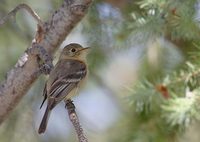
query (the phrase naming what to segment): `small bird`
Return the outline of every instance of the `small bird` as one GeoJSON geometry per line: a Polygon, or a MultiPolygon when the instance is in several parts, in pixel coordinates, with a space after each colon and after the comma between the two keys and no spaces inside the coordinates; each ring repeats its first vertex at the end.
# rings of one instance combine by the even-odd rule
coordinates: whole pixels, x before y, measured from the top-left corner
{"type": "Polygon", "coordinates": [[[86,57],[88,52],[88,48],[84,48],[80,45],[75,43],[72,43],[66,46],[65,46],[61,53],[61,54],[57,63],[54,68],[50,73],[49,78],[46,83],[44,89],[43,93],[44,99],[40,107],[41,109],[46,99],[47,101],[47,105],[46,110],[39,128],[38,133],[40,134],[45,132],[47,125],[48,119],[52,110],[57,104],[63,100],[66,101],[76,94],[79,88],[84,85],[84,80],[85,80],[88,73],[87,66],[86,57]]]}

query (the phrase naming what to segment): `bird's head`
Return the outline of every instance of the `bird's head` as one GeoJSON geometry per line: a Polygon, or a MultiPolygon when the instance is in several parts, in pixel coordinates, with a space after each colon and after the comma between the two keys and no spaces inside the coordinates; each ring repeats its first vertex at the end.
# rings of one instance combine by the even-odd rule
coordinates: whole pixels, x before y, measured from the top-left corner
{"type": "Polygon", "coordinates": [[[64,47],[61,53],[60,58],[61,59],[65,59],[74,58],[82,60],[86,59],[86,55],[87,57],[89,47],[83,48],[85,47],[83,47],[79,44],[76,43],[72,43],[64,47]]]}

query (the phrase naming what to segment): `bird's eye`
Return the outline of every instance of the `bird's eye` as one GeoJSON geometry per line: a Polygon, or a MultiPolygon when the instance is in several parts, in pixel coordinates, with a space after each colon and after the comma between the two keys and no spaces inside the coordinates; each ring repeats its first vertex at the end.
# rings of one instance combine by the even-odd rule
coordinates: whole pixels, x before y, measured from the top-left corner
{"type": "Polygon", "coordinates": [[[72,47],[71,52],[75,52],[77,50],[73,48],[72,47]]]}

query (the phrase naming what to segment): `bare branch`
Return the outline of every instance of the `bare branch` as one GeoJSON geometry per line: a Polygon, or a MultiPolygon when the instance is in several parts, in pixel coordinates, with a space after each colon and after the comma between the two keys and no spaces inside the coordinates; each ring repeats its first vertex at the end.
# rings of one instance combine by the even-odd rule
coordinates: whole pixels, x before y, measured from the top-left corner
{"type": "Polygon", "coordinates": [[[79,141],[80,142],[88,142],[88,141],[84,134],[83,130],[81,126],[77,115],[75,110],[75,106],[71,100],[67,100],[66,103],[66,107],[68,111],[69,118],[73,125],[77,134],[79,141]]]}
{"type": "MultiPolygon", "coordinates": [[[[51,56],[54,52],[60,45],[66,37],[76,25],[83,17],[86,13],[90,3],[91,3],[91,0],[64,0],[64,1],[60,8],[53,13],[51,18],[47,22],[43,22],[39,21],[38,29],[31,45],[29,49],[36,48],[34,45],[37,44],[37,46],[43,47],[47,53],[51,56]]],[[[41,73],[36,74],[40,67],[38,63],[38,54],[32,54],[25,52],[21,57],[16,64],[7,74],[6,80],[2,82],[0,86],[0,124],[6,119],[8,115],[16,106],[22,98],[27,92],[33,83],[38,77],[41,73]]],[[[23,7],[27,10],[29,7],[23,5],[19,6],[12,11],[15,11],[10,13],[5,17],[8,17],[23,7]]],[[[7,18],[2,18],[1,23],[5,22],[7,18]]],[[[36,18],[38,22],[39,18],[36,18]]]]}
{"type": "Polygon", "coordinates": [[[43,24],[43,23],[40,18],[35,11],[30,8],[32,7],[30,7],[26,4],[21,4],[19,5],[14,9],[10,12],[4,17],[0,20],[0,26],[4,24],[11,16],[14,16],[15,17],[17,12],[21,9],[24,9],[37,21],[38,25],[42,26],[43,24]]]}

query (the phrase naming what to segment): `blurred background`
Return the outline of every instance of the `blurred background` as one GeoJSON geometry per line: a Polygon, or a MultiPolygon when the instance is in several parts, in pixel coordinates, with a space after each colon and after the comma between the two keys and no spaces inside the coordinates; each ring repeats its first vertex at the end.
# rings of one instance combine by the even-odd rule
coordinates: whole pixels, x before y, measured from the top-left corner
{"type": "MultiPolygon", "coordinates": [[[[200,137],[199,133],[200,129],[199,119],[200,88],[200,65],[199,61],[200,55],[200,5],[199,0],[95,0],[89,10],[87,15],[74,29],[59,48],[61,49],[67,44],[74,42],[91,47],[91,51],[88,57],[90,73],[89,80],[86,86],[79,95],[73,98],[80,121],[90,142],[184,142],[188,141],[195,142],[199,142],[200,137]]],[[[43,99],[42,94],[45,81],[48,77],[42,74],[31,88],[28,93],[14,110],[6,121],[0,127],[0,142],[52,142],[56,141],[61,142],[76,142],[77,138],[73,127],[69,120],[67,111],[62,103],[56,107],[51,115],[48,125],[46,133],[42,135],[38,135],[37,131],[46,106],[40,110],[39,107],[43,99]]],[[[30,45],[35,33],[37,23],[23,10],[0,27],[0,80],[3,81],[7,72],[14,66],[20,56],[30,45]]],[[[62,4],[63,0],[36,0],[32,1],[26,0],[0,0],[0,16],[1,18],[14,8],[20,3],[25,3],[32,7],[45,22],[58,7],[62,4]]],[[[55,55],[55,63],[60,51],[60,49],[55,55]]]]}

